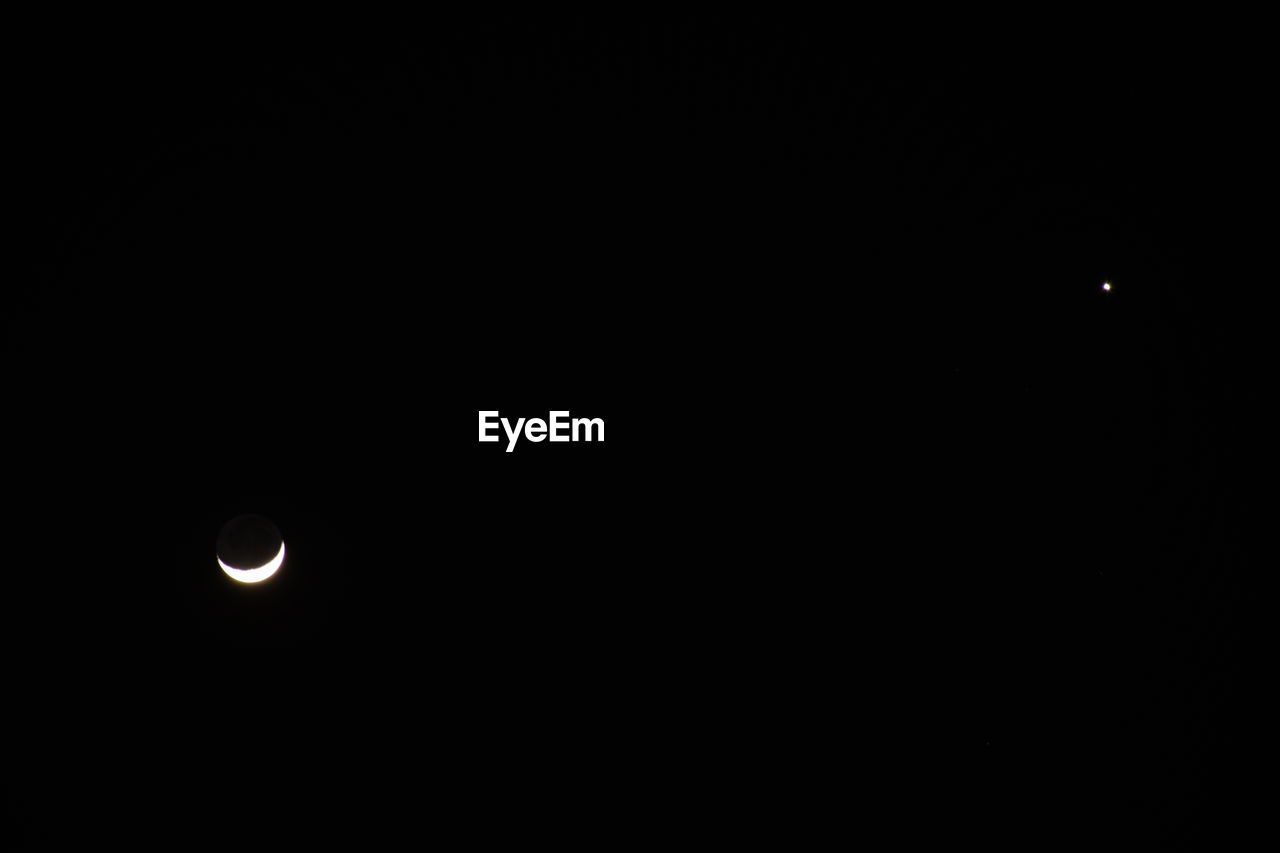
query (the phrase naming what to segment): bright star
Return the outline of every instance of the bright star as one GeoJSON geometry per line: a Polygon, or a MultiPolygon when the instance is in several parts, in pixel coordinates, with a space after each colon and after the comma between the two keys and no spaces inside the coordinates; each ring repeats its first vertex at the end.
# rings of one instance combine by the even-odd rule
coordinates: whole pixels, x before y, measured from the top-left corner
{"type": "Polygon", "coordinates": [[[1113,288],[1109,282],[1104,282],[1102,285],[1102,290],[1109,291],[1113,288]]]}

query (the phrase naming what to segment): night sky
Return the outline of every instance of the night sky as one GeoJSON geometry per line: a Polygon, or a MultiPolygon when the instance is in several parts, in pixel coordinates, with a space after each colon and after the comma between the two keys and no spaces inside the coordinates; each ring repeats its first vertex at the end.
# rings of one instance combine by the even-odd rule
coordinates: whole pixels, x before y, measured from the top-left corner
{"type": "Polygon", "coordinates": [[[1218,241],[1232,159],[1216,147],[1234,103],[1182,47],[1030,33],[995,50],[954,38],[936,44],[865,21],[787,27],[765,20],[659,25],[500,21],[480,26],[439,23],[359,48],[316,42],[131,47],[57,39],[15,54],[7,76],[12,224],[5,297],[5,620],[7,836],[38,850],[103,840],[182,848],[204,840],[437,844],[447,849],[535,843],[594,850],[752,838],[807,845],[829,816],[854,839],[1124,839],[1151,849],[1195,848],[1248,826],[1260,797],[1247,781],[1251,585],[1238,420],[1255,389],[1245,378],[1249,327],[1218,241]],[[271,517],[290,547],[283,570],[262,586],[235,585],[218,569],[213,548],[222,524],[243,512],[271,517]],[[471,405],[515,419],[561,410],[606,420],[604,444],[478,444],[471,405]]]}

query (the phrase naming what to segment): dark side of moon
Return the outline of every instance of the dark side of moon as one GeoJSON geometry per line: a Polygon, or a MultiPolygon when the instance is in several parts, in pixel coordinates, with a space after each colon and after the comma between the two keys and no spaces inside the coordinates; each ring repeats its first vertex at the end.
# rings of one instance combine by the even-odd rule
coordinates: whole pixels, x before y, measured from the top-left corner
{"type": "Polygon", "coordinates": [[[218,557],[230,567],[240,569],[252,569],[268,564],[278,553],[283,541],[281,532],[271,520],[256,513],[236,516],[224,525],[218,537],[216,547],[218,557]]]}

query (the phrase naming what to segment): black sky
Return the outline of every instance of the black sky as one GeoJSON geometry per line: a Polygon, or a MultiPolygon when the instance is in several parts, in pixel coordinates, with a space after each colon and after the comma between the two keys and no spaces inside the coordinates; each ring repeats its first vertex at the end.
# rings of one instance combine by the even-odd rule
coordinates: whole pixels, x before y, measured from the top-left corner
{"type": "Polygon", "coordinates": [[[1227,161],[1212,141],[1233,105],[1192,50],[1028,33],[1000,47],[885,39],[874,24],[614,26],[505,23],[463,29],[441,25],[366,49],[269,44],[237,49],[41,46],[15,58],[9,77],[15,224],[6,314],[9,694],[24,733],[9,771],[14,833],[36,847],[86,839],[400,838],[442,843],[551,839],[591,847],[766,830],[793,841],[829,809],[852,827],[892,813],[924,832],[989,838],[1019,829],[1122,827],[1142,839],[1208,839],[1249,815],[1239,740],[1245,569],[1236,418],[1247,396],[1233,287],[1211,247],[1227,161]],[[273,517],[291,548],[285,572],[261,589],[233,588],[212,563],[219,525],[244,511],[273,517]],[[607,420],[604,445],[479,446],[472,436],[473,405],[519,418],[559,409],[607,420]]]}

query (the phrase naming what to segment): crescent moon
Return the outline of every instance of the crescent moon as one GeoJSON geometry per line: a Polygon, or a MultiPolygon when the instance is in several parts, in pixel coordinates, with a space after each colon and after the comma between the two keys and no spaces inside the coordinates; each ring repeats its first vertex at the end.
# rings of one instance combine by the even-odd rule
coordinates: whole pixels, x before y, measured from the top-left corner
{"type": "Polygon", "coordinates": [[[283,563],[285,555],[285,546],[282,540],[278,554],[267,563],[256,568],[240,569],[230,566],[217,557],[217,561],[222,569],[229,577],[238,582],[249,584],[262,582],[276,573],[283,563]]]}

